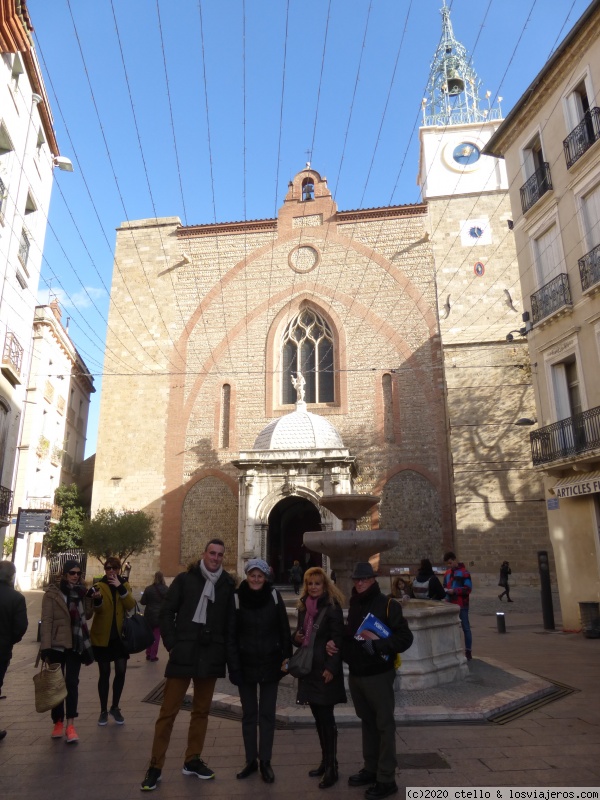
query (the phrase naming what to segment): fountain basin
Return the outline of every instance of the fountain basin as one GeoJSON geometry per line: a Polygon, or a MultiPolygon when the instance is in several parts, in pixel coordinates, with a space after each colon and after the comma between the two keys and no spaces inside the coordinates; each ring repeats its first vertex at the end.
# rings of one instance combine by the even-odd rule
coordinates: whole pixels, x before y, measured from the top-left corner
{"type": "Polygon", "coordinates": [[[459,607],[452,603],[424,600],[409,600],[402,604],[404,615],[415,638],[410,649],[402,654],[402,664],[397,673],[396,691],[425,689],[464,679],[470,673],[464,653],[464,645],[459,617],[459,607]]]}
{"type": "Polygon", "coordinates": [[[320,505],[331,511],[338,519],[342,520],[342,529],[347,530],[352,530],[356,529],[356,520],[367,514],[367,512],[380,502],[380,497],[372,495],[344,494],[337,494],[335,495],[325,495],[321,497],[319,501],[320,505]]]}

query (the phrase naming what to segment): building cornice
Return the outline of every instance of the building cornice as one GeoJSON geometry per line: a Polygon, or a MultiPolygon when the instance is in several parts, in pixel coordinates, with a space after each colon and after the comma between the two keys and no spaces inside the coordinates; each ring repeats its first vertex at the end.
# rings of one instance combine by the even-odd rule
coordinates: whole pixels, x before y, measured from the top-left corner
{"type": "MultiPolygon", "coordinates": [[[[183,239],[222,234],[231,234],[273,232],[278,231],[278,219],[260,219],[254,220],[204,224],[180,227],[177,231],[177,236],[183,239]]],[[[408,205],[383,207],[367,209],[360,209],[337,212],[331,220],[335,224],[343,224],[351,222],[365,222],[373,220],[399,218],[414,216],[422,216],[427,214],[427,204],[421,203],[408,205]]]]}

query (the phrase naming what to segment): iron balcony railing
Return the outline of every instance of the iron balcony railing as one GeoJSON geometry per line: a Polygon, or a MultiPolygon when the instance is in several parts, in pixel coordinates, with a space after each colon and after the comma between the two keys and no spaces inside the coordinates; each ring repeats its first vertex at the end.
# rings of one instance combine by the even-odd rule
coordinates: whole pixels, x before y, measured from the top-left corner
{"type": "Polygon", "coordinates": [[[522,208],[524,214],[547,192],[553,188],[551,178],[550,167],[549,163],[544,162],[530,177],[521,188],[520,192],[522,208]]]}
{"type": "Polygon", "coordinates": [[[533,465],[538,465],[574,456],[600,448],[600,407],[595,407],[534,431],[530,435],[533,465]]]}
{"type": "Polygon", "coordinates": [[[600,244],[589,252],[578,261],[582,288],[585,291],[600,282],[600,244]]]}
{"type": "Polygon", "coordinates": [[[535,324],[553,313],[563,307],[572,305],[568,277],[566,273],[561,273],[555,278],[543,286],[531,296],[532,320],[533,324],[535,324]]]}
{"type": "Polygon", "coordinates": [[[0,485],[0,518],[5,520],[9,518],[11,509],[12,501],[12,491],[6,487],[0,485]]]}
{"type": "Polygon", "coordinates": [[[600,108],[594,107],[586,112],[582,120],[571,132],[564,141],[563,144],[567,168],[571,168],[577,161],[592,145],[596,141],[600,138],[600,108]]]}
{"type": "Polygon", "coordinates": [[[16,337],[12,332],[8,331],[5,337],[2,359],[2,363],[12,366],[16,374],[20,376],[22,366],[24,350],[16,337]]]}

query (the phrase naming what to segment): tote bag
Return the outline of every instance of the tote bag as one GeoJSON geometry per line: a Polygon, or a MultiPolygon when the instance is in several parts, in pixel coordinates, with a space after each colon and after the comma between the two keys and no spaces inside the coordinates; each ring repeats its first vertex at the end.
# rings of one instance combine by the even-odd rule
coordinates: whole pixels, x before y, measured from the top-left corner
{"type": "Polygon", "coordinates": [[[67,697],[67,690],[63,674],[59,663],[50,664],[42,660],[40,671],[33,676],[35,692],[35,708],[38,713],[43,713],[53,709],[61,703],[67,697]]]}
{"type": "Polygon", "coordinates": [[[138,653],[149,647],[154,641],[154,632],[148,621],[140,611],[137,602],[134,611],[130,616],[125,616],[121,635],[122,641],[127,653],[132,654],[138,653]]]}

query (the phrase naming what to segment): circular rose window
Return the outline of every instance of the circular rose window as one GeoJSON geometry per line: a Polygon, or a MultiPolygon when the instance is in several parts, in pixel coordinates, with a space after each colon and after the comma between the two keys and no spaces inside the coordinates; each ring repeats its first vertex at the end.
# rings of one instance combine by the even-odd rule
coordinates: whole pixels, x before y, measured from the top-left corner
{"type": "Polygon", "coordinates": [[[313,246],[301,245],[293,249],[288,256],[288,262],[290,267],[295,271],[299,273],[308,273],[318,265],[320,260],[320,254],[313,246]]]}

